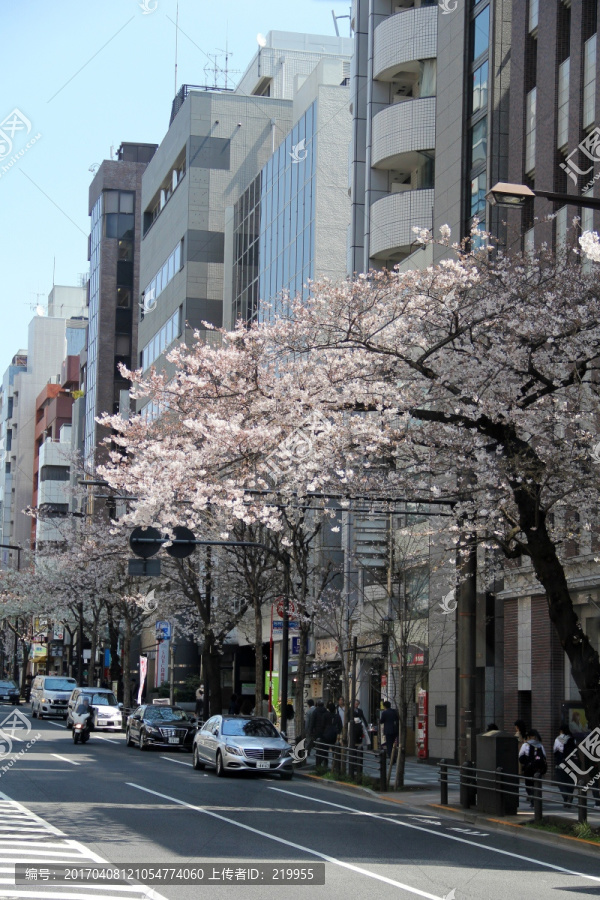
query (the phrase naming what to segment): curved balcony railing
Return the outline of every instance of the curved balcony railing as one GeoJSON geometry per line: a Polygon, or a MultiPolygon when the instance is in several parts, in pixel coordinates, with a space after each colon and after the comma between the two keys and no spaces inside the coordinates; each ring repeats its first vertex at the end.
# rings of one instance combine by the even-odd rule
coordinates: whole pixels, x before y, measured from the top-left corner
{"type": "Polygon", "coordinates": [[[432,58],[437,55],[437,29],[438,5],[413,9],[408,9],[387,18],[376,27],[374,34],[374,48],[373,69],[374,79],[382,81],[391,81],[396,73],[407,63],[432,58]]]}
{"type": "Polygon", "coordinates": [[[434,189],[424,189],[388,195],[374,202],[370,208],[370,257],[375,258],[388,259],[401,256],[409,252],[410,246],[415,240],[414,227],[431,229],[434,198],[434,189]]]}
{"type": "Polygon", "coordinates": [[[429,97],[420,99],[409,100],[388,106],[375,115],[373,121],[371,162],[372,166],[385,169],[400,168],[415,168],[423,159],[419,151],[433,151],[435,147],[435,131],[436,97],[429,97]]]}

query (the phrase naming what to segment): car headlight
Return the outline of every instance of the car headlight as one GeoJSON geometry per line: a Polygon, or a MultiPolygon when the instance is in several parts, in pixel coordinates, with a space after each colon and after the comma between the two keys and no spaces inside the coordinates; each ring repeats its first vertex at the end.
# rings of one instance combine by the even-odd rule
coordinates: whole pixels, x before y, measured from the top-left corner
{"type": "Polygon", "coordinates": [[[242,750],[239,748],[233,745],[226,745],[225,749],[229,753],[233,755],[242,756],[243,754],[242,750]]]}
{"type": "Polygon", "coordinates": [[[159,731],[158,727],[149,725],[145,726],[147,732],[155,733],[159,733],[159,731]]]}

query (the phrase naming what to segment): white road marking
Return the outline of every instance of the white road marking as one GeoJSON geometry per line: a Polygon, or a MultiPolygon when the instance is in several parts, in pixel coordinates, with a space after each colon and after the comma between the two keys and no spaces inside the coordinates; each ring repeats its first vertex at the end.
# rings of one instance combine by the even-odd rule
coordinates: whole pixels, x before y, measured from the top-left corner
{"type": "Polygon", "coordinates": [[[108,883],[61,885],[51,885],[40,881],[14,886],[15,863],[19,862],[37,866],[64,865],[75,868],[88,867],[93,863],[111,865],[108,861],[77,841],[67,838],[66,834],[5,794],[0,792],[0,828],[4,825],[12,825],[11,838],[5,838],[0,832],[0,898],[28,898],[34,900],[89,900],[92,896],[98,900],[168,900],[152,888],[139,884],[116,885],[108,883]],[[32,833],[24,834],[13,826],[17,819],[19,825],[28,823],[32,833]]]}
{"type": "Polygon", "coordinates": [[[53,753],[51,755],[58,759],[76,766],[79,766],[81,763],[70,759],[61,755],[53,753]]]}
{"type": "Polygon", "coordinates": [[[316,850],[249,826],[200,806],[195,805],[171,796],[163,794],[133,783],[127,782],[127,785],[170,802],[204,814],[259,836],[284,845],[293,849],[313,856],[335,865],[404,890],[427,900],[444,900],[444,898],[429,893],[377,873],[349,863],[316,850]]]}
{"type": "Polygon", "coordinates": [[[48,720],[48,724],[53,725],[56,727],[60,727],[64,729],[67,729],[68,726],[66,724],[58,723],[48,720]]]}
{"type": "Polygon", "coordinates": [[[102,740],[115,744],[117,744],[121,743],[120,741],[116,741],[108,738],[99,734],[94,733],[94,737],[96,737],[102,740]]]}
{"type": "Polygon", "coordinates": [[[441,838],[458,842],[490,852],[520,860],[567,874],[588,879],[600,884],[600,877],[592,876],[578,871],[572,870],[491,846],[483,844],[443,832],[432,830],[420,825],[412,824],[402,820],[386,818],[375,813],[358,810],[354,808],[290,791],[273,787],[268,789],[273,790],[309,801],[318,803],[346,810],[354,814],[381,820],[398,826],[424,832],[431,835],[435,835],[441,838]]]}
{"type": "Polygon", "coordinates": [[[190,767],[193,767],[192,763],[190,763],[165,756],[161,756],[160,758],[178,764],[190,767]]]}

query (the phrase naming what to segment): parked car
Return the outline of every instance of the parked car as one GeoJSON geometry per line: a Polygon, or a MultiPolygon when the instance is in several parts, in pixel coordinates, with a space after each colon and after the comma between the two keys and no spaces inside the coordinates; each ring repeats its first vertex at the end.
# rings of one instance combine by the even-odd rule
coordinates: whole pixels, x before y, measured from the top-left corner
{"type": "Polygon", "coordinates": [[[67,707],[70,695],[77,684],[76,679],[67,677],[38,675],[33,679],[30,698],[32,717],[57,716],[67,717],[67,707]]]}
{"type": "Polygon", "coordinates": [[[156,705],[141,705],[129,717],[127,722],[126,737],[127,746],[131,747],[137,744],[141,750],[148,750],[153,746],[181,748],[191,752],[194,735],[196,731],[195,719],[190,718],[185,711],[176,706],[156,705]]]}
{"type": "Polygon", "coordinates": [[[122,728],[122,703],[118,703],[112,690],[104,688],[79,687],[73,690],[68,702],[67,727],[71,728],[73,724],[73,714],[84,697],[88,699],[92,711],[91,714],[90,731],[115,731],[120,732],[122,728]]]}
{"type": "Polygon", "coordinates": [[[8,681],[0,681],[0,701],[7,701],[18,705],[20,697],[20,691],[15,682],[6,680],[8,681]]]}
{"type": "Polygon", "coordinates": [[[238,771],[266,772],[280,774],[283,779],[290,780],[293,776],[292,748],[267,718],[221,715],[217,715],[210,718],[196,734],[193,747],[193,765],[196,770],[204,769],[206,765],[215,766],[217,776],[223,776],[229,772],[238,771]]]}

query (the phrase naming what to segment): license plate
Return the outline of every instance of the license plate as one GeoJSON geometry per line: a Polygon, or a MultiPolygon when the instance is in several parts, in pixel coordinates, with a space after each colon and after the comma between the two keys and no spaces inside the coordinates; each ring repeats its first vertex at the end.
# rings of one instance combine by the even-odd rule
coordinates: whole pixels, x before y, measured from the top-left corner
{"type": "Polygon", "coordinates": [[[256,767],[260,769],[269,769],[271,764],[267,761],[257,761],[256,763],[256,767]]]}
{"type": "Polygon", "coordinates": [[[171,744],[179,744],[180,742],[179,738],[175,737],[169,737],[168,739],[168,743],[171,744]]]}

